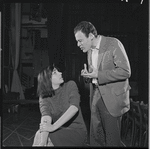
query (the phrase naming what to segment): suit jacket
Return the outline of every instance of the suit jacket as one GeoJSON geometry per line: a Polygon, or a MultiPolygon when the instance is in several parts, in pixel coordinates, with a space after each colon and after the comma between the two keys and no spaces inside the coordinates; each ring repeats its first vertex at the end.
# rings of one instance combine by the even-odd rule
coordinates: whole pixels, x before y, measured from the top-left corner
{"type": "MultiPolygon", "coordinates": [[[[126,112],[130,109],[129,91],[131,88],[128,79],[131,75],[131,70],[128,58],[123,45],[122,44],[119,40],[115,38],[107,37],[102,36],[100,45],[99,49],[98,62],[98,87],[103,100],[110,114],[115,117],[120,116],[126,112]]],[[[90,102],[92,102],[93,92],[93,85],[90,80],[90,102]]],[[[91,65],[91,59],[90,61],[91,53],[90,51],[88,54],[88,62],[89,66],[91,65]]],[[[90,68],[91,67],[89,67],[89,71],[91,71],[90,68]]]]}

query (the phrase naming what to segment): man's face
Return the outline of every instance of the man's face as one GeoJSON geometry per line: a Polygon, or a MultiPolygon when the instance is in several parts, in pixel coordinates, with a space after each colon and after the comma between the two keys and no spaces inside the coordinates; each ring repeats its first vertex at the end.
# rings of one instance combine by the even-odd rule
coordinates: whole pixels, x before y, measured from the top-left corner
{"type": "Polygon", "coordinates": [[[84,35],[86,34],[84,34],[80,31],[79,31],[75,34],[75,38],[77,42],[77,46],[80,47],[80,48],[84,53],[88,51],[91,47],[92,42],[91,44],[91,39],[90,35],[88,38],[84,35]]]}

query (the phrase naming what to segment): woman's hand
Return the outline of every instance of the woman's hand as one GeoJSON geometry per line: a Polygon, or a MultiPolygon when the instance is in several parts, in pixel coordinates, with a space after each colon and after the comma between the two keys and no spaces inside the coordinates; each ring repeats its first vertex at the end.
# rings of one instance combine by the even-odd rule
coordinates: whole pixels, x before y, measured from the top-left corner
{"type": "Polygon", "coordinates": [[[46,131],[51,132],[55,131],[55,129],[54,125],[53,125],[49,123],[40,123],[40,130],[41,132],[46,131]]]}
{"type": "Polygon", "coordinates": [[[46,146],[46,142],[40,142],[38,146],[46,146]]]}

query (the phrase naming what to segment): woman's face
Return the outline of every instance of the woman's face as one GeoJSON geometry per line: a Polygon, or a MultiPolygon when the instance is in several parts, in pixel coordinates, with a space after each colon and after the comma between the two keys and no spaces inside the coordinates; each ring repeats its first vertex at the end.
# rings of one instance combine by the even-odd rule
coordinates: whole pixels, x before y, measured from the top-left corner
{"type": "Polygon", "coordinates": [[[64,82],[63,78],[62,77],[62,73],[60,72],[55,68],[54,67],[52,74],[52,79],[51,77],[52,85],[55,86],[59,85],[64,82]]]}

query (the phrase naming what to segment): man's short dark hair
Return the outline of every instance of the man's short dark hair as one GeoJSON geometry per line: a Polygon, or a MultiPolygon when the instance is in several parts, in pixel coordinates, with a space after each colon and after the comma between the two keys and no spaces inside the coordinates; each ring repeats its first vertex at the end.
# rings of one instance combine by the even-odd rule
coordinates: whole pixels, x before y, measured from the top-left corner
{"type": "Polygon", "coordinates": [[[74,29],[74,34],[75,34],[79,31],[80,31],[85,34],[86,37],[89,37],[89,33],[92,33],[96,38],[97,36],[97,31],[93,24],[89,22],[85,21],[83,21],[79,23],[74,29]]]}

